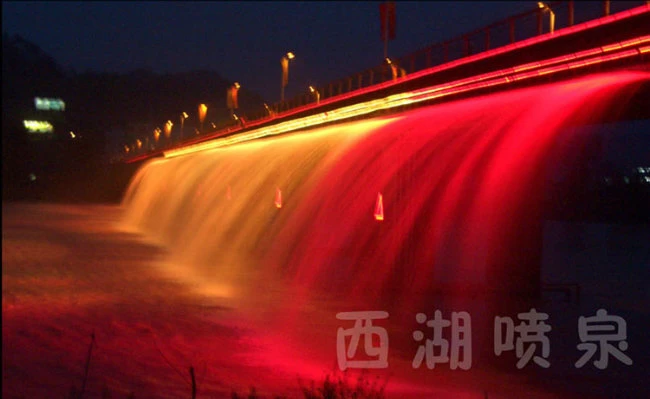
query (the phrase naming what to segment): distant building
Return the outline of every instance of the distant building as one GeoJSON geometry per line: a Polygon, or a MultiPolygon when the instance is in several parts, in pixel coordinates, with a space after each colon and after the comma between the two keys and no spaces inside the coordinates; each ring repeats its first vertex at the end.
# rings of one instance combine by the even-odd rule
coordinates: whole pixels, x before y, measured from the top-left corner
{"type": "Polygon", "coordinates": [[[24,111],[22,125],[29,138],[33,140],[41,140],[43,139],[50,140],[56,137],[68,136],[72,139],[76,138],[77,134],[68,130],[65,115],[65,102],[60,98],[34,97],[33,108],[24,111]]]}

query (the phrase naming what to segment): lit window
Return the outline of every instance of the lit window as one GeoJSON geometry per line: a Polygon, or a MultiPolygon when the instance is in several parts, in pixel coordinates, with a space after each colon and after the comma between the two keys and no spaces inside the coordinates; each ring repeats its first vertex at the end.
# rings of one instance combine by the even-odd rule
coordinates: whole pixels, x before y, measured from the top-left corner
{"type": "Polygon", "coordinates": [[[23,120],[24,127],[25,127],[29,133],[53,133],[53,127],[51,123],[47,121],[43,121],[23,120]]]}
{"type": "Polygon", "coordinates": [[[37,110],[56,111],[65,111],[65,102],[60,99],[56,99],[44,98],[36,97],[34,100],[35,106],[37,110]]]}

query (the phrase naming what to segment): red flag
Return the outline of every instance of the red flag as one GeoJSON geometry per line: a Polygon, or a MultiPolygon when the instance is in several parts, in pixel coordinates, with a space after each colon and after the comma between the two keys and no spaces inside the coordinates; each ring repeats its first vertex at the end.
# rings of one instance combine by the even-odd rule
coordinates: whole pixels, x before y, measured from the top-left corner
{"type": "Polygon", "coordinates": [[[389,1],[391,2],[385,2],[380,4],[380,17],[381,37],[382,41],[392,40],[395,39],[396,33],[396,23],[395,2],[389,1]]]}

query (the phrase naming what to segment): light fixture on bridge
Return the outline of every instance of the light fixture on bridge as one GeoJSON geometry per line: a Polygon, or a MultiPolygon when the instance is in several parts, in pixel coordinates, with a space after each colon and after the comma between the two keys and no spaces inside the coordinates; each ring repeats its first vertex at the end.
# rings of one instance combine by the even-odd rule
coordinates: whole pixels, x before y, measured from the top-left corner
{"type": "Polygon", "coordinates": [[[227,97],[226,101],[227,107],[232,116],[238,108],[238,92],[241,86],[237,81],[233,85],[228,88],[227,93],[227,97]]]}
{"type": "Polygon", "coordinates": [[[264,102],[264,106],[266,110],[267,111],[269,116],[271,117],[275,116],[275,112],[265,103],[264,102]]]}
{"type": "MultiPolygon", "coordinates": [[[[173,125],[173,124],[171,120],[168,120],[165,124],[164,131],[166,139],[167,138],[170,138],[173,125]]],[[[159,132],[156,138],[156,141],[158,141],[160,135],[159,132]]]]}
{"type": "Polygon", "coordinates": [[[188,118],[188,114],[186,112],[182,112],[180,118],[181,125],[180,134],[180,140],[184,139],[183,138],[183,134],[184,120],[188,118]]]}
{"type": "Polygon", "coordinates": [[[289,61],[295,58],[295,55],[291,52],[289,52],[281,58],[282,75],[281,94],[281,102],[284,102],[284,92],[285,88],[288,83],[289,61]]]}
{"type": "Polygon", "coordinates": [[[320,100],[320,95],[319,91],[312,86],[310,84],[309,89],[311,93],[313,93],[316,99],[316,104],[319,104],[320,100]]]}
{"type": "Polygon", "coordinates": [[[548,12],[549,14],[549,29],[550,33],[554,33],[555,18],[555,14],[548,4],[542,2],[538,2],[537,4],[539,9],[543,12],[548,12]]]}
{"type": "Polygon", "coordinates": [[[201,104],[199,104],[198,111],[199,120],[200,124],[200,130],[202,133],[203,129],[203,125],[207,112],[207,105],[203,103],[201,104]]]}

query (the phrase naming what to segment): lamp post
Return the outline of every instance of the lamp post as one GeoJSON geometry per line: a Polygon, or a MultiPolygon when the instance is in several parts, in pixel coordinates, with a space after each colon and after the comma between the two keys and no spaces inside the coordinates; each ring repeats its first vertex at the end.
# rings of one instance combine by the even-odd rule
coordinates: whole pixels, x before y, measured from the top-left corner
{"type": "Polygon", "coordinates": [[[273,116],[275,115],[274,111],[270,109],[270,107],[265,103],[264,102],[264,106],[268,114],[268,116],[272,117],[273,116]]]}
{"type": "Polygon", "coordinates": [[[295,56],[292,52],[288,52],[287,54],[283,56],[281,60],[282,72],[281,98],[281,102],[284,102],[284,95],[285,87],[288,83],[289,61],[294,58],[295,58],[295,56]]]}
{"type": "Polygon", "coordinates": [[[205,117],[207,113],[207,105],[205,104],[200,104],[199,106],[198,113],[199,111],[200,130],[202,133],[203,129],[203,123],[205,119],[205,117]]]}
{"type": "Polygon", "coordinates": [[[235,113],[235,111],[238,107],[238,91],[241,87],[239,83],[237,82],[236,82],[228,89],[227,94],[227,107],[229,110],[232,117],[235,113]]]}
{"type": "Polygon", "coordinates": [[[316,99],[316,104],[318,105],[320,101],[320,95],[319,91],[312,86],[309,86],[309,89],[311,93],[313,93],[316,99]]]}
{"type": "Polygon", "coordinates": [[[395,65],[393,64],[391,59],[387,57],[386,56],[385,60],[391,71],[393,81],[394,80],[396,80],[397,76],[397,70],[395,65]]]}
{"type": "Polygon", "coordinates": [[[181,127],[180,130],[180,141],[182,141],[183,137],[184,120],[188,118],[188,114],[186,112],[182,112],[180,118],[181,127]]]}
{"type": "MultiPolygon", "coordinates": [[[[164,134],[166,139],[169,140],[171,136],[171,132],[172,130],[173,124],[170,119],[165,123],[164,130],[164,134]]],[[[158,141],[160,134],[159,130],[158,133],[156,137],[156,142],[158,141]]]]}
{"type": "Polygon", "coordinates": [[[542,2],[537,2],[539,9],[543,12],[548,12],[549,14],[549,25],[550,33],[554,33],[555,18],[555,14],[551,8],[546,4],[542,2]]]}

